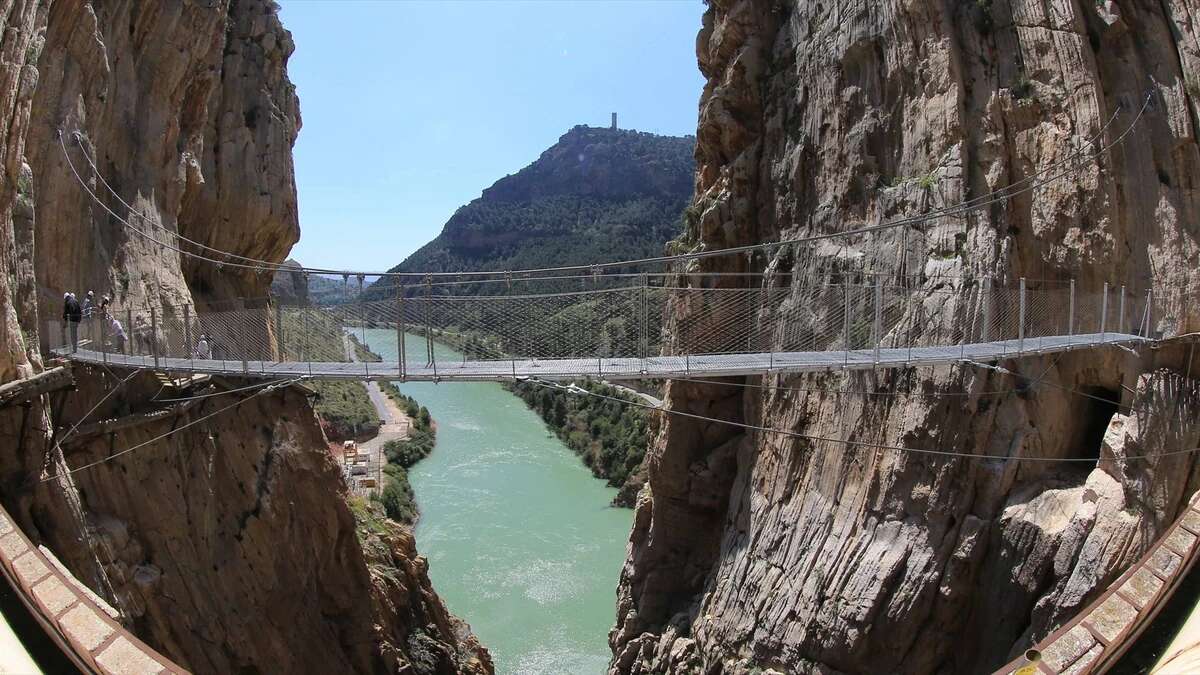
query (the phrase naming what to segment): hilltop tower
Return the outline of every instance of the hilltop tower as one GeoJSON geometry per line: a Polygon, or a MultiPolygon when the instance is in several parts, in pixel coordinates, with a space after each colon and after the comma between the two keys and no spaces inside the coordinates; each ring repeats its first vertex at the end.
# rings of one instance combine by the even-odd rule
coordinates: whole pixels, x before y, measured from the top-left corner
{"type": "Polygon", "coordinates": [[[617,130],[617,113],[612,111],[611,116],[611,130],[617,130]]]}

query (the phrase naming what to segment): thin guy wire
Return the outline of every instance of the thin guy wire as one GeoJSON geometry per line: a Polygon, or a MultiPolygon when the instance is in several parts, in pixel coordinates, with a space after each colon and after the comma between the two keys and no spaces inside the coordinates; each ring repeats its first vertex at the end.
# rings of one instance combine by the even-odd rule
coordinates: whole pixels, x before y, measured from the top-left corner
{"type": "MultiPolygon", "coordinates": [[[[244,256],[212,247],[184,236],[176,232],[174,238],[219,255],[272,267],[277,271],[285,264],[271,261],[244,256]]],[[[135,209],[111,186],[103,176],[87,151],[82,152],[88,164],[107,191],[132,213],[136,214],[152,226],[160,226],[135,209]]],[[[1048,172],[1057,164],[1065,164],[1083,155],[1085,150],[1077,148],[1073,153],[1059,162],[1054,163],[1017,181],[992,192],[993,195],[1013,188],[1048,172]]],[[[1111,116],[1092,138],[1083,140],[1085,144],[1093,147],[1116,119],[1122,107],[1119,103],[1111,116]]],[[[329,271],[315,268],[300,268],[300,272],[313,271],[324,273],[329,271]]],[[[928,217],[934,217],[939,210],[933,210],[928,217]]],[[[76,140],[82,148],[82,144],[77,135],[76,140]]],[[[989,196],[983,195],[975,200],[989,196]]],[[[955,207],[944,207],[948,210],[955,207]]],[[[972,201],[968,200],[964,205],[972,201]]]]}
{"type": "MultiPolygon", "coordinates": [[[[82,471],[108,462],[177,433],[217,415],[239,406],[273,389],[273,386],[266,386],[261,390],[209,414],[187,423],[160,435],[104,458],[45,478],[38,482],[47,482],[66,475],[73,475],[82,471]]],[[[301,378],[297,378],[287,383],[299,382],[301,378]]]]}
{"type": "MultiPolygon", "coordinates": [[[[93,200],[117,219],[142,237],[181,254],[219,265],[248,269],[260,272],[295,271],[323,274],[349,274],[380,277],[479,276],[490,276],[547,272],[577,271],[673,262],[679,260],[692,260],[759,250],[767,250],[783,246],[865,234],[923,222],[941,216],[966,214],[1030,191],[1074,172],[1076,168],[1074,161],[1069,169],[1010,193],[1003,193],[1011,186],[1050,170],[1054,164],[1027,178],[974,199],[952,206],[911,217],[836,233],[830,233],[768,243],[666,256],[603,263],[508,271],[436,272],[375,272],[286,267],[281,263],[248,264],[218,260],[194,253],[161,241],[144,232],[114,212],[85,184],[70,158],[60,131],[59,140],[66,160],[77,180],[93,200]]],[[[1139,122],[1150,101],[1148,94],[1142,107],[1128,127],[1111,143],[1098,150],[1095,156],[1120,144],[1139,122]]],[[[230,258],[237,254],[220,252],[230,258]]],[[[174,237],[181,238],[176,232],[174,237]]]]}
{"type": "MultiPolygon", "coordinates": [[[[613,397],[538,379],[523,380],[533,384],[574,394],[580,394],[673,415],[714,423],[727,425],[764,433],[775,434],[817,442],[828,442],[856,447],[873,448],[915,454],[921,454],[968,459],[1007,461],[1097,463],[1095,458],[1073,458],[1025,457],[1005,456],[914,448],[879,443],[824,437],[729,420],[720,419],[613,397]]],[[[1149,459],[1200,452],[1200,448],[1191,448],[1148,455],[1134,455],[1102,461],[1120,462],[1149,459]]]]}
{"type": "Polygon", "coordinates": [[[200,394],[192,396],[158,399],[151,399],[158,402],[184,402],[237,393],[275,384],[283,384],[290,380],[282,379],[261,382],[243,387],[204,394],[200,394]]]}
{"type": "Polygon", "coordinates": [[[113,394],[120,389],[135,376],[141,372],[141,369],[136,369],[123,379],[122,379],[102,397],[70,428],[66,434],[56,441],[55,445],[60,448],[66,441],[88,418],[101,405],[113,394]]]}

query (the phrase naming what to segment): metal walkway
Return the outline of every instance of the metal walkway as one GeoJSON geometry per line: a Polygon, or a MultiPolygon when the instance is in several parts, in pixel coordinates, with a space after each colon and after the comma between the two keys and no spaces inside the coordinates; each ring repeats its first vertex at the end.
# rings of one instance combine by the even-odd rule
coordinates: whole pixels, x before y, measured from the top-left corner
{"type": "Polygon", "coordinates": [[[1151,343],[1149,339],[1132,334],[1110,332],[994,341],[950,346],[884,348],[841,351],[769,352],[714,355],[662,356],[643,358],[575,358],[438,361],[421,366],[408,362],[402,372],[400,362],[254,361],[160,357],[106,353],[82,348],[74,354],[60,348],[54,353],[75,361],[161,370],[170,372],[216,374],[266,378],[305,377],[332,380],[451,381],[509,381],[521,378],[567,380],[584,377],[600,377],[612,380],[690,376],[736,376],[780,372],[805,372],[849,369],[854,370],[947,364],[968,360],[985,362],[1109,345],[1151,343]]]}
{"type": "Polygon", "coordinates": [[[990,279],[936,279],[923,286],[887,283],[878,275],[867,282],[774,286],[768,278],[738,281],[748,286],[721,288],[722,278],[690,275],[687,287],[655,286],[643,275],[631,281],[621,278],[589,279],[585,290],[536,293],[533,280],[521,295],[449,295],[441,288],[395,289],[392,298],[330,306],[295,305],[273,299],[237,299],[229,309],[159,306],[112,306],[77,324],[75,341],[60,321],[50,321],[44,334],[53,353],[79,361],[183,373],[228,374],[254,377],[416,381],[606,378],[612,380],[698,375],[719,376],[948,364],[968,359],[986,361],[1102,345],[1140,342],[1177,333],[1189,298],[1167,298],[1104,286],[1099,293],[1078,292],[1074,282],[1018,282],[1007,287],[990,279]],[[379,362],[358,362],[344,346],[347,330],[384,338],[379,362]]]}

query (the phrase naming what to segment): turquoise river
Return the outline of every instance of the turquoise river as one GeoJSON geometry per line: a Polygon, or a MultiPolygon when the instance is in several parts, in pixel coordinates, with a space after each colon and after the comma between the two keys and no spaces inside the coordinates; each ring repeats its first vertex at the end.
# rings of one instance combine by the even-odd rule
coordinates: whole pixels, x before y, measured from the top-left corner
{"type": "MultiPolygon", "coordinates": [[[[438,427],[435,451],[411,470],[410,477],[421,513],[415,534],[419,551],[429,558],[432,584],[454,614],[465,620],[493,656],[498,674],[566,673],[604,673],[608,660],[607,633],[614,620],[615,590],[632,520],[632,511],[608,506],[616,491],[597,479],[522,401],[495,383],[406,383],[399,387],[429,409],[438,427]]],[[[390,330],[366,330],[369,347],[389,360],[396,359],[396,335],[390,330]]],[[[406,337],[407,359],[425,359],[425,341],[406,337]]],[[[439,346],[439,358],[456,358],[455,352],[439,346]]]]}

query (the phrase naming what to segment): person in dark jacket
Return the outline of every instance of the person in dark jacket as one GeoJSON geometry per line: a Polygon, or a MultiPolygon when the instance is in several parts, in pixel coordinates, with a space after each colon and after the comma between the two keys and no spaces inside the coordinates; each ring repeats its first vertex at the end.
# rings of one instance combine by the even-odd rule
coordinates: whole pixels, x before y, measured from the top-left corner
{"type": "Polygon", "coordinates": [[[78,333],[79,325],[82,319],[83,312],[80,304],[75,297],[73,293],[67,292],[64,296],[63,318],[64,324],[64,328],[69,334],[72,353],[76,353],[78,345],[78,333]]]}

